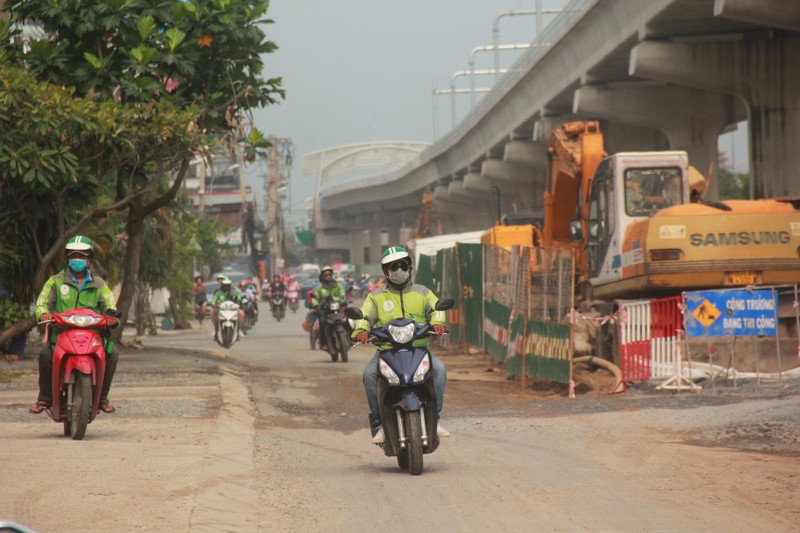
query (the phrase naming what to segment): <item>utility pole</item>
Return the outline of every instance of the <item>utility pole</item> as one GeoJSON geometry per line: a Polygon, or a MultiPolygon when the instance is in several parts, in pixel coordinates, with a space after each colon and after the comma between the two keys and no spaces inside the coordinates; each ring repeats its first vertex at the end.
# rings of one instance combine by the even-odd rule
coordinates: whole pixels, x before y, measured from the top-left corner
{"type": "Polygon", "coordinates": [[[281,188],[288,192],[290,188],[289,181],[294,154],[294,144],[290,138],[269,135],[270,146],[268,150],[267,201],[267,227],[268,231],[271,275],[281,270],[284,266],[284,260],[282,255],[283,247],[283,217],[281,207],[281,188]]]}
{"type": "Polygon", "coordinates": [[[268,150],[267,203],[267,222],[270,258],[270,269],[269,276],[273,276],[278,270],[279,258],[281,258],[281,246],[280,199],[278,190],[280,179],[280,167],[279,154],[277,144],[277,139],[271,135],[268,138],[270,145],[268,150]]]}

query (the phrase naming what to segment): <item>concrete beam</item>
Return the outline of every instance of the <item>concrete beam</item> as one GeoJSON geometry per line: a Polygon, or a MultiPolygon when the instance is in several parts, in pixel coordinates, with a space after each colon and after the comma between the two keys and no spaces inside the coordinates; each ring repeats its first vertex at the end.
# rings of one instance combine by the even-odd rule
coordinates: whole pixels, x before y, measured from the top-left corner
{"type": "Polygon", "coordinates": [[[717,147],[717,138],[728,125],[746,119],[746,110],[740,100],[734,96],[674,85],[661,85],[650,87],[585,87],[575,92],[575,112],[647,128],[656,128],[663,132],[669,140],[671,149],[687,151],[690,163],[706,176],[711,169],[710,186],[706,194],[707,199],[718,199],[718,181],[715,177],[718,158],[717,147]]]}
{"type": "Polygon", "coordinates": [[[729,42],[681,43],[644,42],[635,47],[631,54],[630,71],[632,75],[737,95],[747,103],[749,116],[751,169],[751,197],[758,198],[800,196],[800,180],[796,179],[794,169],[800,168],[800,152],[796,145],[800,132],[800,78],[797,74],[796,58],[800,56],[800,35],[782,35],[775,38],[729,42]]]}
{"type": "Polygon", "coordinates": [[[505,182],[522,182],[529,178],[532,174],[532,170],[530,166],[523,165],[516,163],[508,162],[497,159],[487,159],[482,163],[481,174],[484,178],[505,182]]]}
{"type": "Polygon", "coordinates": [[[547,168],[548,162],[546,144],[539,143],[535,143],[529,140],[513,140],[505,144],[503,156],[503,161],[531,167],[543,168],[547,168]]]}
{"type": "Polygon", "coordinates": [[[769,28],[780,28],[800,33],[800,2],[783,0],[715,0],[714,7],[714,16],[730,20],[762,25],[769,28]]]}

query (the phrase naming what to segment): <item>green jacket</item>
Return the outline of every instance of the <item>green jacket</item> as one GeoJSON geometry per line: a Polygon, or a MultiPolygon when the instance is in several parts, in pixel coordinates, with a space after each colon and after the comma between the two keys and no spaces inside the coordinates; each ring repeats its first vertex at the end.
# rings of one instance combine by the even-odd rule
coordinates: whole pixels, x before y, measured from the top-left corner
{"type": "Polygon", "coordinates": [[[116,302],[112,292],[104,280],[98,276],[91,276],[91,280],[85,283],[83,287],[79,287],[71,274],[67,274],[66,270],[63,270],[46,281],[36,301],[35,313],[38,319],[43,314],[58,313],[76,308],[88,308],[102,314],[107,310],[116,310],[116,302]]]}
{"type": "Polygon", "coordinates": [[[329,297],[333,300],[345,301],[345,291],[339,283],[335,283],[332,287],[326,287],[324,284],[320,283],[314,291],[312,298],[312,306],[318,306],[329,297]]]}
{"type": "MultiPolygon", "coordinates": [[[[439,298],[424,285],[411,284],[399,290],[392,287],[387,283],[368,294],[361,308],[364,319],[357,321],[352,337],[355,338],[360,331],[369,331],[373,328],[380,327],[392,319],[404,317],[411,318],[417,322],[446,325],[446,317],[444,311],[436,311],[434,307],[439,298]]],[[[415,340],[413,346],[427,346],[427,339],[415,340]]]]}
{"type": "MultiPolygon", "coordinates": [[[[77,282],[65,269],[49,278],[45,283],[36,301],[35,314],[38,319],[44,314],[58,313],[77,308],[87,308],[102,314],[109,310],[117,310],[114,295],[102,277],[91,275],[91,271],[86,271],[91,280],[84,280],[83,286],[79,287],[77,282]]],[[[55,343],[57,337],[63,328],[53,328],[53,333],[50,337],[51,343],[55,343]]],[[[113,344],[109,342],[107,347],[108,351],[113,350],[113,344]]]]}
{"type": "Polygon", "coordinates": [[[230,300],[238,304],[241,304],[241,295],[236,289],[231,289],[230,294],[226,294],[225,292],[218,288],[213,294],[211,303],[214,307],[225,301],[230,300]]]}

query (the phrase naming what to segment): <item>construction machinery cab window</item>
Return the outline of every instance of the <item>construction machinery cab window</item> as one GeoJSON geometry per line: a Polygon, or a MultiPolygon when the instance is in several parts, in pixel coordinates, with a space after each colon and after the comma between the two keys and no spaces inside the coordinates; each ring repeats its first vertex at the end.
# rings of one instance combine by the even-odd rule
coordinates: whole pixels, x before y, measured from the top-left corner
{"type": "Polygon", "coordinates": [[[637,217],[648,217],[653,215],[656,211],[682,203],[682,175],[679,168],[634,168],[625,170],[625,202],[627,215],[637,217]]]}
{"type": "Polygon", "coordinates": [[[604,254],[615,231],[616,213],[616,207],[613,174],[609,172],[599,172],[593,182],[589,206],[588,233],[587,239],[588,247],[588,259],[590,273],[598,270],[600,261],[604,254]]]}

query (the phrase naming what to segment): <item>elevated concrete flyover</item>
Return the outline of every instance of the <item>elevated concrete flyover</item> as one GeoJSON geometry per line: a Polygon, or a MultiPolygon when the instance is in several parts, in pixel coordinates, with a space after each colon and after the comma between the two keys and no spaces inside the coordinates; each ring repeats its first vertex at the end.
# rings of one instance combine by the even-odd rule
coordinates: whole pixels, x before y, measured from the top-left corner
{"type": "Polygon", "coordinates": [[[540,208],[547,179],[546,145],[550,132],[564,121],[599,119],[608,151],[686,149],[692,165],[712,176],[708,197],[717,198],[717,137],[736,123],[747,119],[750,132],[751,186],[752,197],[800,196],[800,181],[794,175],[800,166],[800,71],[795,67],[800,56],[800,2],[786,0],[572,0],[458,125],[398,170],[321,190],[325,208],[320,215],[340,222],[363,213],[376,211],[407,226],[418,211],[424,190],[435,191],[432,220],[447,233],[485,229],[496,218],[497,212],[536,210],[540,208]],[[397,218],[385,215],[397,211],[397,218]]]}

